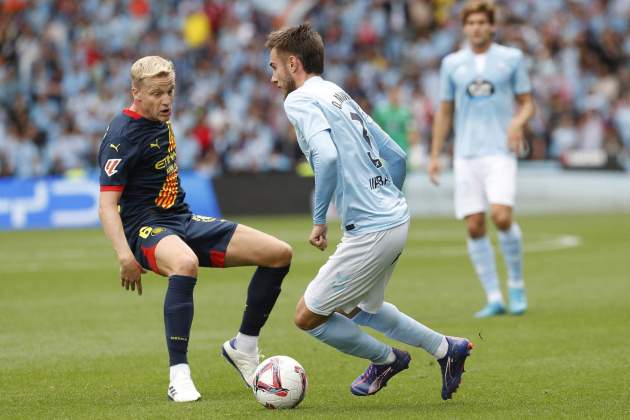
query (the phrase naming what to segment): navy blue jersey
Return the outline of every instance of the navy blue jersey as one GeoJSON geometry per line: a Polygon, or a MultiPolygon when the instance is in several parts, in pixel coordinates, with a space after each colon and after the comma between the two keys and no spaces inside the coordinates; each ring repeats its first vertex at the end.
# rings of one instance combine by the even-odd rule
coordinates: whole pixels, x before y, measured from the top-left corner
{"type": "Polygon", "coordinates": [[[98,160],[100,168],[100,179],[101,191],[123,191],[119,203],[120,214],[127,239],[134,237],[141,225],[155,223],[176,215],[189,212],[189,208],[184,201],[185,193],[181,187],[176,160],[176,142],[170,122],[154,122],[128,109],[126,109],[112,120],[101,142],[98,160]]]}

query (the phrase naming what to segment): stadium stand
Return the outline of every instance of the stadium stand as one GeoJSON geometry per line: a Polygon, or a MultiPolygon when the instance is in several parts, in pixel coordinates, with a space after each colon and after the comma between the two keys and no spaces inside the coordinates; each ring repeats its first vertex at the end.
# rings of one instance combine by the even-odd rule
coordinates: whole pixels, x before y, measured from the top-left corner
{"type": "MultiPolygon", "coordinates": [[[[270,83],[263,36],[273,28],[309,19],[324,36],[328,52],[326,77],[344,86],[366,110],[387,109],[391,89],[397,88],[400,106],[411,115],[408,136],[414,167],[419,168],[426,162],[432,116],[437,96],[439,60],[461,43],[458,21],[460,3],[451,0],[365,1],[207,1],[89,0],[3,0],[0,7],[0,176],[24,177],[60,174],[75,170],[93,171],[97,146],[111,117],[129,104],[129,67],[141,55],[158,54],[172,59],[176,65],[178,88],[174,118],[180,167],[211,174],[295,171],[300,155],[282,108],[282,99],[270,83]]],[[[605,161],[612,167],[623,167],[630,149],[630,67],[628,66],[630,1],[500,0],[502,28],[496,40],[523,49],[528,57],[538,110],[528,136],[531,160],[557,159],[567,165],[577,162],[595,167],[605,161]]]]}

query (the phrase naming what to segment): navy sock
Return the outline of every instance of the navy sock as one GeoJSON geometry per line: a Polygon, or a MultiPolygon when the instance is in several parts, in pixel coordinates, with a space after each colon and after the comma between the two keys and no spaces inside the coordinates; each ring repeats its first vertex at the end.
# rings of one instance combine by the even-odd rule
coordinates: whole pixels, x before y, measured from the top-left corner
{"type": "Polygon", "coordinates": [[[182,363],[187,363],[187,353],[189,337],[194,313],[193,292],[196,282],[196,278],[187,276],[177,275],[169,276],[169,283],[164,302],[164,318],[166,339],[169,355],[170,366],[182,363]]]}
{"type": "Polygon", "coordinates": [[[281,291],[281,283],[288,272],[290,265],[284,267],[276,268],[258,267],[251,280],[248,289],[246,305],[242,320],[241,326],[239,331],[243,334],[254,336],[258,336],[270,313],[281,291]]]}

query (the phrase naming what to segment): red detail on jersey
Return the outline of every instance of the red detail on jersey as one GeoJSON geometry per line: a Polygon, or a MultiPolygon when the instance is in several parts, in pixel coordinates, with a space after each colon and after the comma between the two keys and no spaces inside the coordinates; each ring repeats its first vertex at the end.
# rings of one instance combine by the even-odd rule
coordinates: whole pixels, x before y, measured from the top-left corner
{"type": "Polygon", "coordinates": [[[141,249],[149,266],[151,270],[157,274],[160,274],[157,265],[155,254],[155,250],[157,246],[157,243],[155,246],[151,247],[141,247],[141,249]]]}
{"type": "Polygon", "coordinates": [[[122,112],[126,115],[136,120],[142,118],[142,115],[128,108],[125,108],[122,112]]]}
{"type": "Polygon", "coordinates": [[[118,172],[116,168],[119,164],[121,161],[121,159],[108,159],[105,164],[104,168],[103,168],[106,174],[110,177],[114,174],[118,172]]]}
{"type": "Polygon", "coordinates": [[[124,189],[124,185],[101,185],[100,187],[100,191],[102,192],[107,191],[123,191],[124,189]]]}
{"type": "Polygon", "coordinates": [[[225,264],[225,252],[215,251],[217,250],[211,250],[210,253],[210,258],[211,266],[213,267],[224,268],[225,264]]]}

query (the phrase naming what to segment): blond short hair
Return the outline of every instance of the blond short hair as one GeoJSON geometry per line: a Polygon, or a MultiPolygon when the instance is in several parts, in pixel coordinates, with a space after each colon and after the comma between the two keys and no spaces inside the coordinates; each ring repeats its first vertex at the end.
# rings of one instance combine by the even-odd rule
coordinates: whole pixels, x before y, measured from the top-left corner
{"type": "Polygon", "coordinates": [[[149,78],[163,76],[168,76],[170,75],[175,76],[175,70],[172,62],[159,56],[145,56],[134,63],[131,68],[131,72],[132,86],[139,88],[142,80],[149,78]]]}

